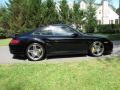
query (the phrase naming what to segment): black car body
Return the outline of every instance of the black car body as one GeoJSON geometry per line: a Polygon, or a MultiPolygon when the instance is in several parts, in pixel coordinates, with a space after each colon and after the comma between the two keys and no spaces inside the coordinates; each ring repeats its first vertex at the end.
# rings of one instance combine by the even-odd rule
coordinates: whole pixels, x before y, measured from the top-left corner
{"type": "MultiPolygon", "coordinates": [[[[69,26],[61,24],[57,24],[55,25],[50,25],[41,27],[33,31],[19,35],[15,36],[12,41],[11,41],[9,45],[10,49],[10,52],[15,55],[22,55],[27,56],[26,54],[28,46],[31,44],[36,43],[40,44],[44,50],[44,56],[55,55],[75,54],[91,54],[90,49],[94,42],[101,42],[104,46],[104,52],[100,55],[97,56],[101,56],[103,54],[111,54],[113,50],[113,45],[111,41],[104,37],[90,35],[84,34],[75,30],[69,26]]],[[[32,60],[32,59],[28,57],[28,59],[32,60]]],[[[38,58],[40,59],[44,58],[42,57],[43,58],[38,58]]]]}

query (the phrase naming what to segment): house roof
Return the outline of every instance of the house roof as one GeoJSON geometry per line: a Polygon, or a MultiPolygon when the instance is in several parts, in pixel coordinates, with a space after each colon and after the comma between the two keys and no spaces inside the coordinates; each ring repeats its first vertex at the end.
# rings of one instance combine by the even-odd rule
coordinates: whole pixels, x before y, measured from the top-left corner
{"type": "Polygon", "coordinates": [[[88,3],[87,0],[80,0],[79,2],[85,1],[83,2],[88,3]]]}
{"type": "MultiPolygon", "coordinates": [[[[98,7],[101,6],[103,1],[104,1],[106,0],[102,0],[102,2],[100,4],[96,3],[95,4],[96,8],[100,8],[98,7]]],[[[113,5],[109,4],[109,8],[110,6],[115,12],[116,10],[116,9],[113,5]]],[[[80,0],[80,2],[84,1],[87,5],[88,1],[86,0],[80,0]]]]}
{"type": "MultiPolygon", "coordinates": [[[[115,12],[116,10],[116,9],[113,5],[109,4],[109,8],[110,6],[115,12]]],[[[96,2],[95,6],[96,4],[96,8],[98,8],[103,4],[97,4],[96,2]]]]}

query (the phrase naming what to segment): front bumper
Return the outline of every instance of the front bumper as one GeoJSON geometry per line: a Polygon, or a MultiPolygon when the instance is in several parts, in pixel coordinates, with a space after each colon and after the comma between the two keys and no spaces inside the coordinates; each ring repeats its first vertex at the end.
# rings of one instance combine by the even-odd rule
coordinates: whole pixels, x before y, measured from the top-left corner
{"type": "Polygon", "coordinates": [[[108,54],[106,55],[111,54],[112,54],[113,50],[113,43],[111,42],[107,42],[109,43],[104,43],[105,49],[104,54],[108,54]]]}

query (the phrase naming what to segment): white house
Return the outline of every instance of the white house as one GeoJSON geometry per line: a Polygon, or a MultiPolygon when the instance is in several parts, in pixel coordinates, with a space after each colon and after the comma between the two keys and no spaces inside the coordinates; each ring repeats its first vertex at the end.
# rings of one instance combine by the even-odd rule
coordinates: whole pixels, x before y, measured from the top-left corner
{"type": "MultiPolygon", "coordinates": [[[[95,5],[96,9],[96,18],[98,22],[98,24],[118,24],[119,22],[119,15],[116,13],[111,5],[109,5],[108,0],[102,0],[101,3],[102,4],[97,4],[95,5]]],[[[84,10],[87,9],[88,4],[87,1],[83,0],[81,0],[80,3],[80,9],[84,10]]]]}
{"type": "Polygon", "coordinates": [[[80,9],[85,10],[87,9],[87,2],[85,0],[81,0],[83,1],[80,1],[80,9]]]}

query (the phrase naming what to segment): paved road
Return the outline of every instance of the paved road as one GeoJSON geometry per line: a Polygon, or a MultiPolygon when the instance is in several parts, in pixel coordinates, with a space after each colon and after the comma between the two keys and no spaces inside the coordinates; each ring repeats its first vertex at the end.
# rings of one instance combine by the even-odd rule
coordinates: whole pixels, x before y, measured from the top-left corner
{"type": "MultiPolygon", "coordinates": [[[[22,60],[18,59],[13,59],[13,56],[9,53],[9,49],[8,46],[3,46],[1,47],[0,48],[0,64],[9,64],[13,63],[11,64],[16,63],[26,63],[30,62],[31,63],[30,61],[21,59],[22,60]]],[[[76,61],[85,60],[89,60],[93,58],[94,57],[82,56],[75,56],[71,57],[64,57],[58,58],[60,57],[54,57],[47,59],[43,61],[40,61],[40,63],[43,62],[57,62],[55,63],[60,62],[65,62],[76,61]]],[[[120,41],[116,41],[112,42],[114,43],[114,50],[112,55],[104,56],[102,57],[109,57],[116,56],[120,56],[120,41]]],[[[34,63],[33,61],[32,63],[34,63]]]]}

